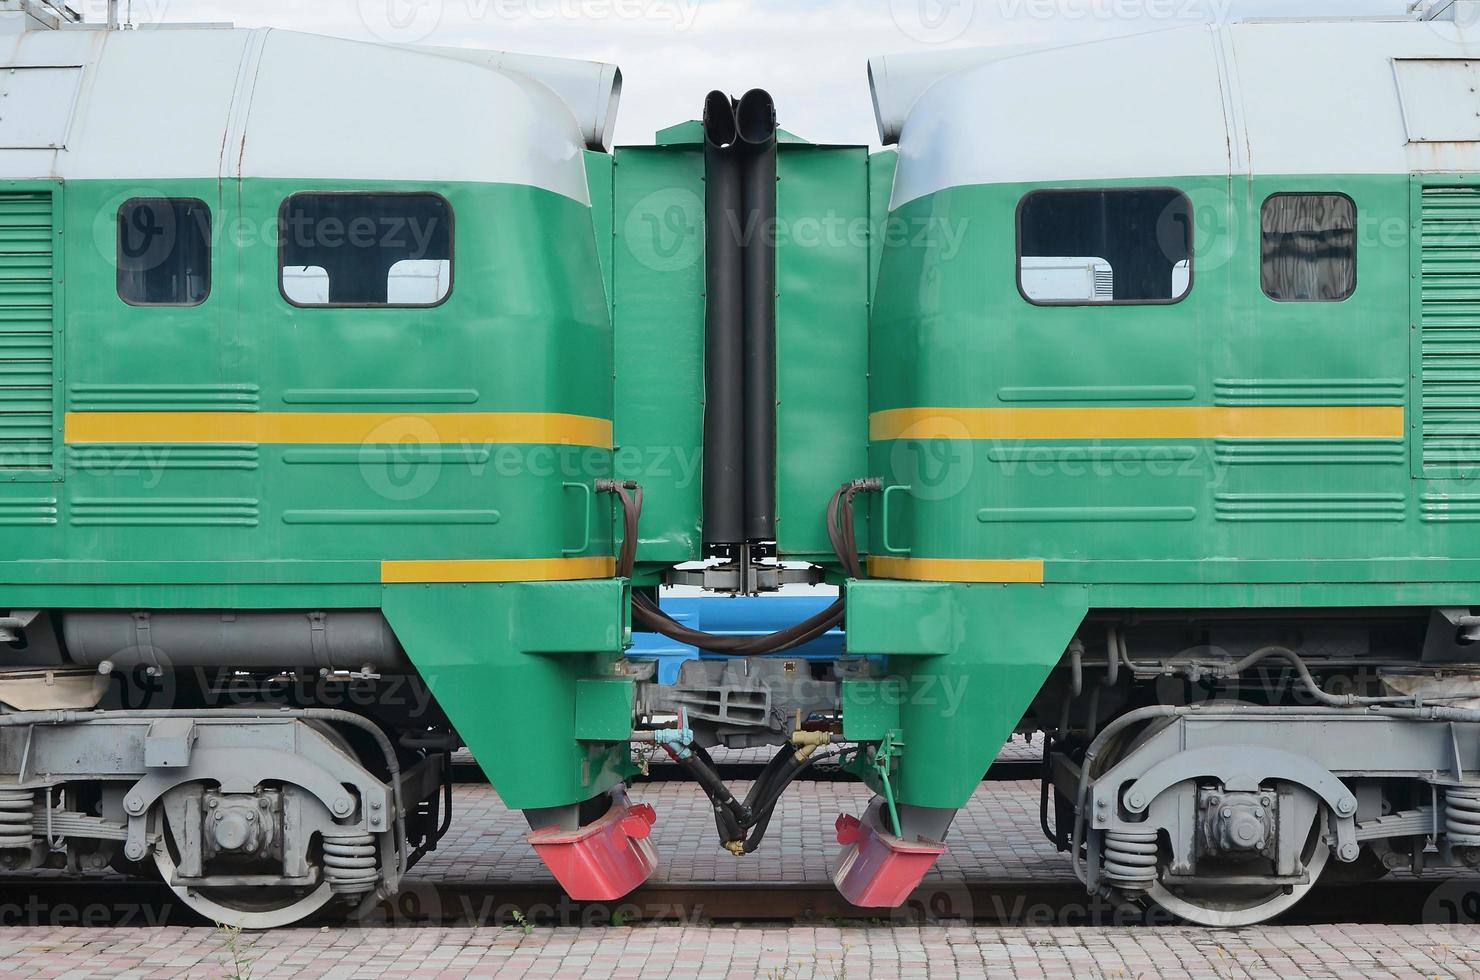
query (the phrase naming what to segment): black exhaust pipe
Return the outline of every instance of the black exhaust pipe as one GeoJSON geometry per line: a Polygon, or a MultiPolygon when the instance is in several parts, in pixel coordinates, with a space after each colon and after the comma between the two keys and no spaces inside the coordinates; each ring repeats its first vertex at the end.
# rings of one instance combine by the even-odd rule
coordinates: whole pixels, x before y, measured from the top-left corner
{"type": "Polygon", "coordinates": [[[715,90],[706,98],[704,114],[705,156],[705,234],[706,256],[704,457],[703,464],[703,540],[706,552],[743,542],[745,529],[743,490],[744,423],[744,330],[742,286],[742,178],[735,107],[728,95],[715,90]]]}
{"type": "Polygon", "coordinates": [[[769,93],[755,88],[740,98],[735,114],[741,153],[742,211],[745,219],[742,261],[744,315],[743,366],[744,434],[743,450],[744,534],[749,542],[776,541],[776,379],[775,348],[776,314],[777,127],[775,102],[769,93]]]}

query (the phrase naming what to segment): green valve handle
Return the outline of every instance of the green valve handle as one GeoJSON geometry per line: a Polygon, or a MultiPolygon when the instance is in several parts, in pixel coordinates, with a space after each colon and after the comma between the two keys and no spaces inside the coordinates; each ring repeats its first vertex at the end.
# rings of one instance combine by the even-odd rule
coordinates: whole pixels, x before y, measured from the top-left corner
{"type": "Polygon", "coordinates": [[[892,546],[890,542],[890,523],[889,503],[892,495],[898,492],[909,492],[913,488],[909,485],[895,485],[884,489],[882,496],[882,509],[881,522],[883,526],[882,535],[883,550],[891,554],[906,555],[910,554],[911,548],[897,548],[892,546]]]}
{"type": "Polygon", "coordinates": [[[584,493],[583,520],[583,533],[580,546],[572,549],[568,548],[563,550],[561,555],[568,556],[583,554],[589,548],[591,537],[591,515],[594,496],[591,486],[584,483],[566,482],[562,484],[564,490],[577,489],[584,493]]]}

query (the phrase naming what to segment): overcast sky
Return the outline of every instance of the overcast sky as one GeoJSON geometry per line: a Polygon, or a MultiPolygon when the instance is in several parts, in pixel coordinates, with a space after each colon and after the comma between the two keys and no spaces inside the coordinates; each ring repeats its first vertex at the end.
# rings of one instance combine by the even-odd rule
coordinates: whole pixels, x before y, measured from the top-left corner
{"type": "MultiPolygon", "coordinates": [[[[704,95],[715,87],[739,95],[751,87],[768,88],[776,97],[781,126],[809,140],[839,143],[877,143],[865,67],[870,55],[979,45],[1046,36],[1076,39],[1229,19],[1297,13],[1396,14],[1404,11],[1407,0],[234,0],[131,0],[133,20],[160,22],[232,21],[239,26],[270,26],[364,39],[470,46],[616,62],[623,70],[626,87],[616,136],[619,143],[648,143],[657,129],[699,115],[704,95]]],[[[68,0],[91,20],[104,17],[107,0],[68,0]]]]}

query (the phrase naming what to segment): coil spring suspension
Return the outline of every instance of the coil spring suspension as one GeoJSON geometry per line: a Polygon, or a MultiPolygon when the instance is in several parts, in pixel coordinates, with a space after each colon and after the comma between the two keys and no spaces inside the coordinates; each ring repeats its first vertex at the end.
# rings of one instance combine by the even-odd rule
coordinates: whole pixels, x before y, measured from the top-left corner
{"type": "Polygon", "coordinates": [[[325,835],[323,839],[323,853],[324,875],[335,895],[356,896],[366,894],[375,888],[380,876],[377,866],[377,849],[371,833],[356,830],[325,835]]]}
{"type": "Polygon", "coordinates": [[[1448,840],[1452,845],[1467,846],[1480,846],[1480,787],[1451,787],[1445,790],[1445,827],[1448,840]]]}
{"type": "Polygon", "coordinates": [[[27,848],[31,846],[34,833],[34,820],[33,816],[34,798],[33,792],[28,790],[0,790],[0,849],[14,849],[27,848]]]}
{"type": "Polygon", "coordinates": [[[1158,856],[1157,833],[1153,831],[1120,831],[1106,831],[1104,839],[1102,871],[1106,882],[1126,891],[1145,891],[1153,885],[1157,878],[1157,860],[1158,856]]]}

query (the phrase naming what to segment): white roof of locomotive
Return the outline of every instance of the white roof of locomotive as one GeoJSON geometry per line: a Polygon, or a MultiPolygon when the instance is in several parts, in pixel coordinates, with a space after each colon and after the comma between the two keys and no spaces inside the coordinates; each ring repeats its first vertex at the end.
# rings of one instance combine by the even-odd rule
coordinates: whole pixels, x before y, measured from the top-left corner
{"type": "MultiPolygon", "coordinates": [[[[978,52],[976,65],[947,75],[926,89],[903,114],[893,206],[951,187],[976,184],[1257,174],[1395,174],[1419,171],[1480,171],[1480,141],[1435,142],[1413,138],[1395,67],[1408,59],[1480,62],[1480,27],[1405,20],[1401,21],[1268,21],[1182,28],[1059,47],[1023,46],[978,52]]],[[[883,130],[889,92],[875,91],[883,130]]],[[[877,90],[889,58],[872,64],[877,90]]],[[[1466,96],[1480,114],[1480,98],[1472,88],[1466,96]]]]}
{"type": "Polygon", "coordinates": [[[512,183],[543,188],[584,203],[589,201],[583,161],[584,137],[572,111],[549,88],[522,74],[419,51],[284,31],[207,29],[159,31],[49,30],[0,35],[0,179],[41,178],[131,180],[256,177],[512,183]],[[57,70],[27,74],[33,67],[57,70]]]}

